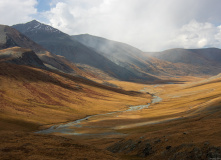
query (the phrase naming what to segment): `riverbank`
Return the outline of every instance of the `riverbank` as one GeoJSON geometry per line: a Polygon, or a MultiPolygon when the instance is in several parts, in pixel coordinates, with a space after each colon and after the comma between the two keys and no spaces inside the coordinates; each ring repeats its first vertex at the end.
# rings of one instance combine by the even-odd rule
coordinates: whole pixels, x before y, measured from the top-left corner
{"type": "MultiPolygon", "coordinates": [[[[143,109],[147,109],[151,104],[158,103],[162,101],[162,98],[159,97],[155,95],[152,95],[152,98],[151,103],[149,103],[146,105],[130,106],[127,110],[110,112],[109,113],[92,115],[86,117],[81,119],[75,120],[75,121],[64,124],[54,125],[47,129],[36,132],[36,133],[43,134],[49,134],[54,133],[58,134],[77,135],[89,135],[94,133],[79,133],[76,131],[80,128],[84,128],[84,125],[81,123],[90,121],[91,118],[95,118],[100,120],[101,121],[102,121],[102,117],[109,116],[111,120],[112,117],[117,117],[121,114],[125,112],[131,112],[138,111],[143,109]]],[[[99,133],[103,135],[119,134],[121,134],[114,131],[109,132],[111,133],[104,132],[106,133],[99,133]]],[[[94,126],[90,126],[90,128],[96,129],[97,128],[98,128],[100,129],[99,125],[98,127],[94,126]]],[[[104,126],[106,131],[108,126],[104,126]]],[[[114,127],[110,127],[111,131],[112,129],[114,127]]],[[[145,91],[145,88],[144,89],[145,91]]]]}

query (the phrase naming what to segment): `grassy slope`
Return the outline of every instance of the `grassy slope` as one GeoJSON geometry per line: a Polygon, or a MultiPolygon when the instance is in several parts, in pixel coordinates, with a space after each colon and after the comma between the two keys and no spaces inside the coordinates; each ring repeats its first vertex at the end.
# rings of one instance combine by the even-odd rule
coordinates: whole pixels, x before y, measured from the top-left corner
{"type": "MultiPolygon", "coordinates": [[[[151,159],[174,159],[192,159],[196,154],[201,153],[201,158],[207,158],[214,146],[220,146],[221,142],[220,135],[221,113],[220,109],[221,101],[220,95],[221,91],[221,80],[219,76],[206,80],[182,84],[156,85],[146,85],[127,82],[109,81],[112,83],[121,86],[124,90],[111,88],[90,81],[60,73],[54,73],[28,67],[4,64],[1,64],[0,77],[0,98],[1,114],[0,129],[7,131],[1,132],[1,136],[5,139],[0,146],[5,159],[12,155],[25,156],[44,156],[49,155],[49,159],[55,159],[60,157],[54,152],[61,149],[61,154],[69,153],[68,147],[61,148],[66,139],[58,139],[53,136],[41,136],[37,137],[33,134],[21,131],[32,131],[40,128],[39,126],[44,125],[42,128],[54,123],[59,123],[76,119],[89,115],[125,109],[126,105],[135,105],[148,103],[148,95],[140,95],[135,92],[129,92],[125,90],[141,90],[145,87],[148,92],[153,93],[164,99],[162,102],[153,105],[148,109],[136,112],[127,112],[120,115],[117,118],[107,117],[89,120],[83,123],[85,125],[94,125],[114,127],[117,132],[125,133],[129,135],[123,138],[118,136],[98,137],[71,137],[75,140],[68,140],[72,150],[78,152],[86,153],[88,146],[83,144],[91,143],[102,150],[90,148],[91,154],[95,155],[95,159],[99,157],[114,156],[102,151],[108,147],[112,152],[116,149],[121,150],[120,159],[135,159],[145,157],[151,159]],[[40,151],[46,146],[52,149],[44,152],[40,151]],[[151,152],[147,153],[147,144],[151,145],[151,152]],[[163,122],[165,123],[147,124],[146,122],[163,122]],[[180,118],[173,121],[165,121],[174,118],[180,118]],[[76,143],[81,143],[82,147],[78,148],[76,143]],[[21,142],[17,145],[15,142],[16,139],[21,142]],[[167,145],[172,147],[166,150],[167,145]],[[98,152],[103,155],[97,155],[98,152]],[[39,148],[34,147],[36,144],[39,148]],[[20,131],[17,133],[12,131],[20,131]],[[20,133],[20,137],[16,138],[20,133]],[[27,143],[31,144],[23,146],[27,143]]],[[[76,155],[68,154],[67,157],[77,158],[83,155],[76,155]]],[[[183,77],[186,80],[191,77],[183,77]]],[[[97,132],[92,129],[91,132],[97,132]]],[[[190,80],[197,80],[193,78],[190,80]]]]}
{"type": "Polygon", "coordinates": [[[109,152],[101,149],[98,149],[92,146],[80,144],[74,140],[58,136],[46,135],[39,135],[31,133],[23,132],[0,132],[1,139],[0,148],[0,159],[3,160],[13,159],[14,160],[59,160],[63,159],[74,160],[84,160],[88,159],[93,160],[113,159],[114,160],[118,159],[116,156],[109,152]]]}
{"type": "MultiPolygon", "coordinates": [[[[208,157],[213,158],[219,155],[221,151],[216,147],[221,146],[221,131],[220,127],[221,123],[221,99],[220,95],[221,91],[221,77],[217,77],[206,80],[193,83],[165,85],[156,86],[154,85],[146,86],[148,91],[153,92],[164,99],[162,102],[151,106],[151,108],[138,113],[139,117],[144,119],[140,123],[136,120],[130,123],[134,125],[122,125],[118,128],[118,132],[126,133],[130,135],[121,141],[117,140],[115,145],[110,150],[114,151],[118,146],[118,150],[121,150],[121,155],[136,155],[150,159],[208,159],[208,157]],[[152,148],[150,153],[145,153],[146,144],[150,144],[152,148]],[[160,120],[167,120],[173,118],[180,118],[172,121],[166,121],[163,123],[154,123],[157,122],[163,122],[160,120]],[[166,149],[167,146],[171,146],[171,149],[166,149]],[[136,146],[133,150],[133,146],[136,146]]],[[[131,115],[126,115],[128,119],[131,115]]],[[[131,158],[130,156],[126,156],[126,158],[131,158]]]]}
{"type": "MultiPolygon", "coordinates": [[[[152,159],[207,159],[216,157],[220,155],[221,138],[220,140],[221,132],[220,126],[221,124],[221,100],[220,96],[221,90],[221,80],[220,76],[195,82],[187,82],[183,84],[155,85],[150,85],[136,84],[128,82],[123,83],[115,81],[111,81],[112,83],[120,85],[122,88],[130,90],[133,89],[141,89],[146,88],[146,90],[163,98],[162,102],[154,104],[148,109],[136,112],[127,112],[122,114],[117,117],[100,117],[84,122],[84,126],[99,126],[115,128],[116,132],[127,134],[126,138],[121,136],[95,137],[89,140],[82,137],[82,143],[90,143],[102,149],[109,148],[107,149],[113,152],[119,152],[118,156],[121,156],[121,159],[141,159],[145,158],[152,159]],[[170,145],[171,149],[165,149],[170,145]],[[150,144],[151,150],[147,149],[150,144]],[[177,117],[179,119],[172,120],[177,117]]],[[[77,131],[85,132],[85,130],[81,129],[77,131]]],[[[87,129],[92,133],[94,129],[87,129]]],[[[196,80],[194,77],[190,80],[196,80]]]]}
{"type": "Polygon", "coordinates": [[[74,120],[85,117],[87,115],[103,113],[118,110],[124,110],[129,105],[145,103],[150,100],[150,95],[127,91],[106,86],[88,80],[58,72],[52,72],[30,67],[4,63],[0,63],[0,134],[1,138],[0,149],[0,159],[60,159],[117,159],[114,155],[102,149],[97,149],[94,147],[86,145],[81,145],[79,141],[55,136],[41,135],[37,135],[33,133],[34,131],[51,126],[50,125],[74,120]]]}
{"type": "Polygon", "coordinates": [[[133,92],[129,92],[104,86],[85,79],[74,77],[66,74],[51,72],[39,69],[23,66],[19,66],[11,64],[7,64],[1,63],[0,66],[0,104],[1,108],[0,115],[1,122],[0,129],[11,129],[16,126],[30,130],[37,129],[41,125],[64,122],[73,120],[85,117],[87,115],[103,113],[123,109],[128,105],[139,104],[148,101],[145,95],[141,96],[137,93],[133,92]],[[131,99],[131,96],[136,98],[131,99]]]}

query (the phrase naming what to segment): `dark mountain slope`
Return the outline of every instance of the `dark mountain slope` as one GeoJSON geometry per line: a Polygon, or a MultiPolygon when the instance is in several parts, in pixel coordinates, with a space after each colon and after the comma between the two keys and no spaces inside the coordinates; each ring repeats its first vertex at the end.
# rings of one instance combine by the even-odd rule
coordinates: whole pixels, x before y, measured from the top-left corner
{"type": "Polygon", "coordinates": [[[113,41],[103,38],[87,34],[84,34],[80,35],[75,35],[71,38],[85,45],[92,48],[111,59],[111,60],[115,62],[116,61],[132,62],[136,61],[137,57],[143,56],[142,55],[142,51],[141,51],[138,49],[127,44],[126,44],[119,42],[113,41]]]}
{"type": "Polygon", "coordinates": [[[126,80],[137,81],[138,79],[143,80],[155,80],[156,78],[147,74],[143,73],[139,73],[139,74],[130,68],[120,63],[114,63],[105,56],[98,53],[93,49],[84,45],[78,41],[74,40],[68,35],[52,27],[38,22],[35,20],[24,24],[20,24],[12,26],[14,28],[18,30],[24,34],[37,43],[41,45],[49,51],[55,54],[63,56],[72,62],[91,66],[99,69],[107,73],[112,76],[121,80],[126,80]]]}
{"type": "Polygon", "coordinates": [[[35,52],[29,49],[26,49],[18,47],[13,47],[11,48],[0,50],[0,62],[8,62],[20,65],[27,65],[35,67],[42,68],[46,69],[45,65],[43,63],[38,57],[35,53],[35,52]]]}
{"type": "Polygon", "coordinates": [[[42,53],[46,52],[46,49],[45,49],[36,43],[31,40],[27,37],[16,30],[8,26],[4,25],[0,25],[0,49],[3,49],[11,47],[18,46],[23,48],[27,48],[31,49],[36,52],[38,53],[42,53]]]}
{"type": "Polygon", "coordinates": [[[40,60],[43,56],[45,58],[41,60],[46,64],[50,65],[50,67],[55,68],[61,71],[71,73],[69,72],[73,72],[73,69],[72,69],[66,64],[62,62],[60,57],[52,54],[50,53],[44,48],[27,37],[15,29],[5,25],[0,25],[0,49],[4,49],[17,46],[19,47],[33,50],[37,55],[41,54],[41,56],[39,56],[40,60]],[[55,59],[56,59],[56,63],[50,63],[55,59]],[[49,54],[53,56],[48,56],[49,54]]]}
{"type": "Polygon", "coordinates": [[[109,59],[116,64],[128,69],[136,75],[146,77],[154,76],[159,71],[156,71],[154,66],[146,60],[146,58],[143,54],[143,52],[136,48],[124,43],[114,41],[99,37],[90,35],[88,34],[81,34],[83,35],[78,35],[72,36],[72,39],[76,40],[80,42],[89,47],[93,48],[95,51],[109,59]]]}
{"type": "Polygon", "coordinates": [[[172,49],[160,52],[150,53],[148,54],[152,54],[150,55],[159,59],[165,60],[170,62],[177,63],[193,64],[198,65],[208,64],[213,65],[215,61],[216,62],[221,63],[221,50],[216,48],[198,49],[183,49],[179,48],[181,49],[172,49]]]}
{"type": "Polygon", "coordinates": [[[221,67],[221,50],[216,48],[196,49],[184,49],[178,48],[180,49],[172,49],[160,52],[151,52],[143,54],[149,57],[154,57],[158,61],[156,66],[158,66],[164,69],[165,70],[170,70],[170,74],[181,75],[206,76],[204,75],[215,75],[220,73],[221,67]]]}
{"type": "Polygon", "coordinates": [[[128,67],[132,68],[131,65],[134,65],[138,67],[143,69],[147,67],[147,64],[144,63],[146,62],[142,60],[143,56],[141,51],[138,49],[127,44],[122,43],[95,36],[94,36],[87,34],[84,34],[80,35],[72,36],[72,39],[76,40],[85,45],[92,48],[102,55],[103,55],[109,59],[113,62],[124,67],[128,67]]]}
{"type": "Polygon", "coordinates": [[[187,49],[190,51],[202,56],[208,60],[213,61],[220,63],[221,63],[221,49],[215,48],[206,48],[202,49],[187,49]]]}
{"type": "MultiPolygon", "coordinates": [[[[194,76],[205,76],[218,74],[221,67],[220,62],[220,56],[219,49],[179,49],[174,49],[153,53],[145,53],[129,45],[86,34],[87,35],[79,35],[70,37],[70,36],[52,27],[40,23],[36,21],[32,21],[25,24],[15,25],[14,27],[18,29],[35,41],[43,46],[53,53],[60,55],[77,64],[81,69],[90,74],[94,75],[100,72],[96,69],[102,70],[102,72],[121,80],[138,81],[142,81],[146,80],[153,81],[157,79],[156,77],[163,78],[177,76],[185,76],[189,75],[194,76]]],[[[52,64],[57,61],[54,59],[50,61],[52,64]]],[[[47,58],[44,58],[45,61],[47,58]]]]}

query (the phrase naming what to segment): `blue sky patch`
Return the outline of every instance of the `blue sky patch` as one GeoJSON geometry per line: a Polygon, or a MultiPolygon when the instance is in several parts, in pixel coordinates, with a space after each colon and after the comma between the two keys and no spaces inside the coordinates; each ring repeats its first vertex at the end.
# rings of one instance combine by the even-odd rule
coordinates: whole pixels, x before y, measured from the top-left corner
{"type": "Polygon", "coordinates": [[[51,6],[50,7],[51,0],[37,0],[38,3],[36,7],[37,7],[38,12],[42,12],[50,10],[51,6]]]}

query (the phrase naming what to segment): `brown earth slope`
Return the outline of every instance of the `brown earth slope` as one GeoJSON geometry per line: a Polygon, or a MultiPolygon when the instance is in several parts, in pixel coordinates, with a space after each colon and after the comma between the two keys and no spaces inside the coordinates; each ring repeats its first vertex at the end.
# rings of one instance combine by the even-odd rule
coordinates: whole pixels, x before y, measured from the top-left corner
{"type": "Polygon", "coordinates": [[[1,159],[90,159],[172,159],[196,160],[218,158],[221,156],[221,143],[220,134],[221,115],[220,104],[221,82],[220,75],[196,82],[177,84],[145,85],[126,82],[110,81],[114,84],[126,89],[140,90],[152,93],[162,98],[161,102],[153,104],[147,109],[131,112],[126,112],[111,116],[100,116],[84,121],[83,125],[92,127],[81,132],[89,131],[92,133],[100,132],[108,127],[123,135],[105,135],[99,136],[93,135],[71,136],[65,135],[66,138],[49,135],[37,135],[32,132],[47,128],[52,125],[71,121],[91,115],[127,109],[126,105],[136,105],[145,104],[150,102],[150,96],[136,92],[127,91],[102,85],[88,80],[62,73],[50,72],[35,68],[11,64],[1,63],[0,78],[0,102],[1,110],[0,133],[3,138],[0,145],[1,159]],[[93,126],[99,126],[100,128],[93,128],[93,126]]]}
{"type": "Polygon", "coordinates": [[[13,123],[16,125],[24,124],[33,124],[32,127],[44,124],[55,123],[82,118],[87,115],[102,113],[110,111],[123,109],[129,104],[139,104],[149,100],[142,96],[137,92],[132,92],[110,87],[82,78],[72,76],[64,73],[56,72],[50,72],[48,71],[30,67],[4,63],[0,63],[0,81],[1,83],[0,88],[1,118],[4,122],[13,123]],[[131,96],[135,96],[137,98],[132,100],[131,96]]]}
{"type": "Polygon", "coordinates": [[[53,136],[38,135],[33,132],[45,128],[53,124],[71,121],[84,117],[87,115],[104,113],[119,110],[124,110],[129,105],[135,105],[149,102],[150,95],[131,91],[125,91],[121,89],[111,87],[96,83],[87,79],[76,77],[63,73],[54,71],[53,73],[49,71],[22,65],[18,65],[9,63],[1,62],[0,65],[0,134],[1,138],[0,153],[0,159],[105,159],[115,159],[116,157],[106,151],[86,145],[79,145],[80,142],[64,138],[53,136]]]}
{"type": "Polygon", "coordinates": [[[133,116],[138,115],[143,118],[142,122],[135,121],[128,125],[121,125],[117,128],[118,132],[129,134],[126,138],[121,138],[116,140],[117,142],[109,146],[105,145],[109,150],[127,159],[170,159],[172,160],[181,159],[187,160],[192,159],[196,160],[207,159],[217,159],[221,158],[221,127],[220,129],[221,121],[221,99],[220,95],[221,91],[221,82],[220,75],[201,81],[183,84],[157,85],[150,85],[146,86],[146,90],[156,94],[162,98],[162,102],[155,104],[149,109],[144,110],[140,113],[137,113],[133,116]]]}

